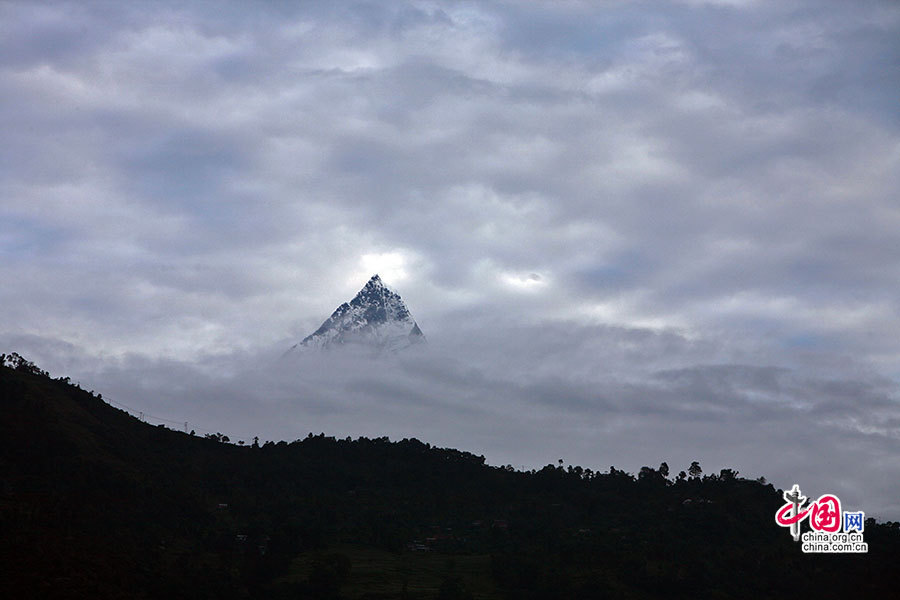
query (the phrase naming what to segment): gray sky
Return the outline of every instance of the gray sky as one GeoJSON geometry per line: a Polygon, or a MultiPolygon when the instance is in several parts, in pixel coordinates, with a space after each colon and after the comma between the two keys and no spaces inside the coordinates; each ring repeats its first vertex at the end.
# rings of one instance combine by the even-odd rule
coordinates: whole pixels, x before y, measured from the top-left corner
{"type": "Polygon", "coordinates": [[[0,346],[144,412],[237,437],[290,440],[319,430],[331,435],[412,437],[485,455],[490,463],[532,467],[563,460],[595,469],[653,467],[666,460],[675,473],[698,459],[708,472],[727,467],[811,494],[838,493],[849,508],[900,519],[900,5],[893,1],[623,0],[602,2],[68,3],[0,2],[0,346]],[[278,358],[377,273],[403,296],[430,342],[426,349],[378,362],[355,357],[278,358]]]}

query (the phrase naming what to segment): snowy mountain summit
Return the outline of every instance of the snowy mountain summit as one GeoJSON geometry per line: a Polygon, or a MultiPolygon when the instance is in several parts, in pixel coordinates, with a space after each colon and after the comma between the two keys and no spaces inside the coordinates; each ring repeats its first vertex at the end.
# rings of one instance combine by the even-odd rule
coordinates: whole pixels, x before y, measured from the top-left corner
{"type": "Polygon", "coordinates": [[[424,335],[412,317],[402,298],[383,283],[379,275],[375,274],[349,303],[342,303],[317,330],[292,348],[311,348],[324,349],[351,344],[357,344],[378,350],[397,351],[425,341],[424,335]]]}

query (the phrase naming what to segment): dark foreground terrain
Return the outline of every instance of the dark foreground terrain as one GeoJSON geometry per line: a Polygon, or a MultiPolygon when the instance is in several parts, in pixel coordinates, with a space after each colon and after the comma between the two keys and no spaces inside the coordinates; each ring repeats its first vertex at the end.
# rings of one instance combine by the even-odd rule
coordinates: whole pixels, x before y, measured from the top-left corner
{"type": "Polygon", "coordinates": [[[774,525],[773,515],[783,502],[780,491],[727,470],[714,475],[668,474],[668,467],[642,469],[637,477],[612,468],[602,472],[552,465],[528,473],[485,465],[483,457],[411,440],[345,439],[311,435],[293,442],[232,444],[218,436],[203,438],[144,423],[63,379],[54,379],[19,357],[0,369],[0,598],[251,598],[318,599],[641,598],[878,597],[897,597],[900,524],[866,522],[867,555],[804,555],[785,530],[774,525]]]}

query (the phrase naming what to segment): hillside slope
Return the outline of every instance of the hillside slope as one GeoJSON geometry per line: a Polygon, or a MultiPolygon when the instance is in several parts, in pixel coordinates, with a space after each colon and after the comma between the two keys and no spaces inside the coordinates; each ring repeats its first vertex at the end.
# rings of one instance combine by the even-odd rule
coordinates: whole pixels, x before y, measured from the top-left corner
{"type": "Polygon", "coordinates": [[[741,479],[727,469],[718,475],[671,481],[659,470],[645,469],[639,479],[616,469],[602,475],[579,467],[550,466],[527,473],[484,465],[484,458],[411,440],[339,439],[311,434],[302,440],[241,447],[148,425],[103,402],[100,397],[33,369],[0,367],[0,595],[5,597],[84,598],[574,598],[758,597],[762,595],[816,593],[820,598],[889,595],[895,582],[887,577],[900,557],[899,525],[867,523],[868,556],[806,556],[772,520],[782,496],[772,486],[741,479]]]}

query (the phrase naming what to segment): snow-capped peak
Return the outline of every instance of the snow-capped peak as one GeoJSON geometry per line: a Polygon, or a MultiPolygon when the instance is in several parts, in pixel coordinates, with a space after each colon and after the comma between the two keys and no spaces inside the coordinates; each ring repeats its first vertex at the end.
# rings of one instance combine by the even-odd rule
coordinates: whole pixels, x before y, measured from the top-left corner
{"type": "Polygon", "coordinates": [[[313,333],[305,338],[296,346],[323,349],[346,344],[361,344],[383,350],[397,351],[426,340],[424,336],[401,297],[385,285],[378,274],[374,274],[350,302],[342,303],[323,324],[313,333]]]}

